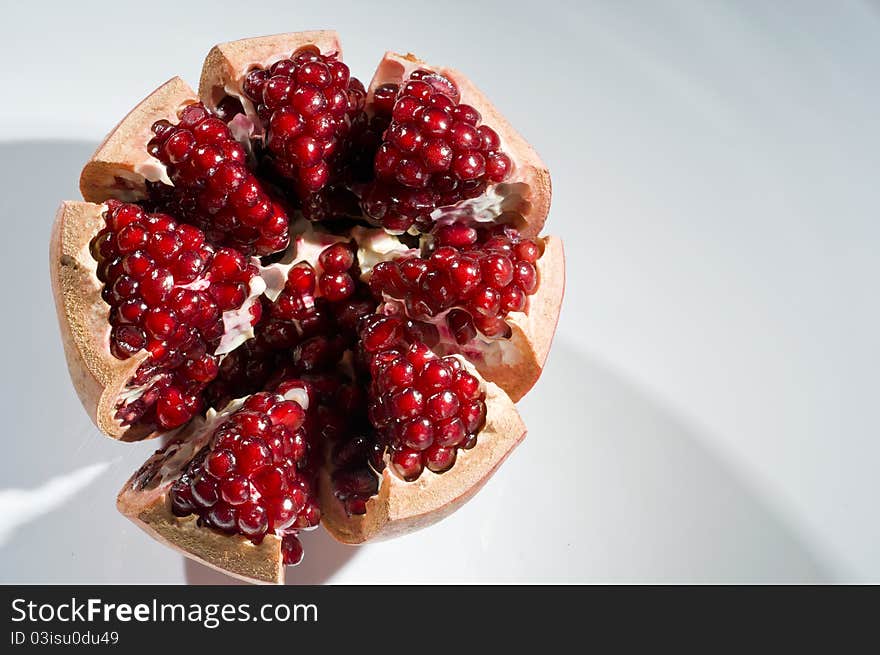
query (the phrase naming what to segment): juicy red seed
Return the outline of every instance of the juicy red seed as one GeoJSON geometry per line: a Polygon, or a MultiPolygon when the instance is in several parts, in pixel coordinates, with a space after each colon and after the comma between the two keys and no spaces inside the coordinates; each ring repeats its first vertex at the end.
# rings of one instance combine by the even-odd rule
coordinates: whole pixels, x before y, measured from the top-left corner
{"type": "Polygon", "coordinates": [[[427,99],[432,93],[432,89],[427,83],[417,80],[412,80],[405,83],[400,92],[400,96],[410,96],[423,101],[427,99]]]}
{"type": "Polygon", "coordinates": [[[486,412],[485,405],[481,400],[473,400],[466,403],[462,403],[459,415],[463,422],[468,433],[475,433],[480,430],[485,419],[486,412]]]}
{"type": "Polygon", "coordinates": [[[514,268],[509,258],[503,255],[493,253],[486,256],[481,260],[480,265],[482,279],[488,283],[490,283],[497,288],[505,287],[513,280],[514,268]]]}
{"type": "Polygon", "coordinates": [[[306,263],[302,263],[292,267],[288,272],[287,281],[288,289],[292,292],[303,294],[314,294],[316,281],[314,269],[306,263]]]}
{"type": "Polygon", "coordinates": [[[207,383],[215,379],[219,371],[219,366],[216,359],[208,353],[201,357],[187,360],[183,368],[184,375],[191,380],[201,383],[207,383]]]}
{"type": "Polygon", "coordinates": [[[122,326],[111,330],[111,349],[115,357],[122,359],[127,359],[144,348],[146,341],[143,333],[139,328],[132,326],[122,326]]]}
{"type": "Polygon", "coordinates": [[[122,303],[117,310],[117,315],[120,322],[136,324],[141,322],[147,310],[147,305],[138,299],[131,299],[122,303]]]}
{"type": "Polygon", "coordinates": [[[271,457],[271,453],[267,445],[260,439],[249,438],[245,438],[240,442],[237,454],[239,461],[239,469],[248,475],[258,468],[269,463],[271,457]]]}
{"type": "Polygon", "coordinates": [[[453,377],[452,372],[445,360],[435,360],[427,363],[421,372],[417,384],[417,388],[424,393],[431,393],[438,390],[448,388],[452,382],[453,377]]]}
{"type": "Polygon", "coordinates": [[[399,419],[413,418],[421,414],[424,409],[425,404],[423,395],[416,389],[404,389],[391,396],[391,403],[395,417],[399,419]]]}
{"type": "Polygon", "coordinates": [[[452,148],[457,152],[467,153],[469,151],[479,148],[481,142],[478,130],[470,124],[458,122],[454,124],[451,129],[449,137],[452,148]]]}
{"type": "Polygon", "coordinates": [[[133,252],[140,249],[146,244],[148,236],[147,230],[141,225],[137,223],[132,223],[123,228],[116,237],[116,242],[118,251],[124,254],[133,252]]]}
{"type": "Polygon", "coordinates": [[[433,360],[435,356],[428,346],[423,343],[417,342],[411,344],[406,353],[406,357],[409,362],[412,363],[416,370],[420,372],[425,367],[427,363],[433,360]]]}
{"type": "Polygon", "coordinates": [[[475,292],[469,297],[469,306],[475,311],[485,316],[496,316],[500,308],[500,295],[498,291],[492,287],[488,286],[482,286],[477,288],[475,292]]]}
{"type": "Polygon", "coordinates": [[[419,126],[424,133],[436,136],[441,136],[446,133],[450,126],[451,122],[448,112],[436,107],[424,109],[418,116],[419,126]]]}
{"type": "Polygon", "coordinates": [[[493,129],[486,125],[482,125],[478,129],[482,143],[482,150],[486,152],[492,152],[497,151],[500,146],[500,139],[497,133],[493,129]]]}
{"type": "Polygon", "coordinates": [[[156,414],[159,424],[166,429],[170,429],[178,427],[182,425],[191,419],[194,413],[180,392],[175,387],[168,387],[160,394],[156,404],[156,414]]]}
{"type": "Polygon", "coordinates": [[[237,525],[242,534],[254,537],[264,535],[268,528],[268,518],[266,509],[261,505],[253,503],[247,503],[239,507],[238,514],[237,525]]]}
{"type": "Polygon", "coordinates": [[[432,173],[447,171],[451,165],[454,154],[452,147],[445,141],[441,139],[432,139],[426,143],[422,150],[422,155],[426,170],[432,173]]]}
{"type": "Polygon", "coordinates": [[[246,265],[245,258],[238,252],[230,248],[220,248],[215,252],[211,265],[211,270],[212,276],[218,279],[237,279],[245,269],[246,265]]]}
{"type": "Polygon", "coordinates": [[[453,160],[452,165],[452,169],[458,178],[462,180],[473,180],[482,176],[485,172],[486,163],[485,158],[482,154],[474,152],[467,152],[469,153],[457,155],[453,160]]]}
{"type": "Polygon", "coordinates": [[[205,465],[206,470],[214,477],[220,479],[224,478],[235,466],[235,456],[230,450],[220,450],[212,453],[206,458],[205,465]]]}
{"type": "Polygon", "coordinates": [[[401,335],[401,325],[400,320],[392,317],[376,317],[378,318],[364,328],[361,333],[361,342],[365,350],[369,352],[377,352],[392,346],[397,342],[401,335]]]}
{"type": "Polygon", "coordinates": [[[206,515],[207,523],[212,527],[225,531],[230,532],[234,531],[237,521],[237,509],[224,503],[220,502],[213,506],[206,515]]]}
{"type": "Polygon", "coordinates": [[[480,384],[477,378],[463,370],[461,370],[455,373],[451,387],[461,401],[477,399],[480,395],[480,384]]]}
{"type": "Polygon", "coordinates": [[[190,486],[193,499],[198,506],[205,508],[209,508],[219,501],[218,487],[215,480],[205,477],[200,477],[192,482],[190,486]]]}
{"type": "Polygon", "coordinates": [[[145,218],[145,213],[141,207],[131,204],[120,204],[118,208],[109,213],[107,220],[108,227],[114,232],[120,232],[123,228],[131,223],[141,221],[145,218]]]}
{"type": "Polygon", "coordinates": [[[525,261],[517,262],[514,273],[514,279],[517,285],[527,294],[532,294],[537,288],[538,282],[536,269],[533,265],[525,261]]]}
{"type": "Polygon", "coordinates": [[[431,396],[427,399],[425,411],[427,416],[434,421],[439,421],[453,417],[459,411],[459,401],[455,394],[448,390],[445,390],[431,396]]]}
{"type": "Polygon", "coordinates": [[[172,485],[170,492],[170,496],[172,503],[172,511],[177,516],[185,516],[191,514],[196,508],[192,497],[192,493],[189,485],[179,480],[172,485]]]}
{"type": "Polygon", "coordinates": [[[456,121],[462,122],[474,126],[478,125],[481,120],[481,115],[476,109],[469,105],[461,104],[452,109],[452,118],[456,121]]]}
{"type": "Polygon", "coordinates": [[[457,343],[461,344],[465,344],[473,340],[477,334],[472,318],[468,312],[456,309],[449,312],[447,316],[447,323],[457,343]]]}
{"type": "Polygon", "coordinates": [[[489,179],[494,182],[500,182],[506,179],[509,175],[513,166],[512,161],[509,156],[503,153],[494,152],[488,155],[486,161],[486,174],[489,179]]]}
{"type": "Polygon", "coordinates": [[[459,297],[465,297],[481,282],[481,267],[473,260],[469,258],[460,258],[453,262],[448,269],[448,274],[453,284],[458,290],[459,297]]]}
{"type": "Polygon", "coordinates": [[[443,421],[439,422],[434,431],[434,443],[440,446],[448,447],[460,445],[464,440],[466,436],[464,425],[459,418],[453,417],[443,421]]]}
{"type": "Polygon", "coordinates": [[[291,534],[290,535],[286,535],[282,541],[282,547],[283,561],[285,565],[292,566],[299,564],[303,558],[303,548],[298,538],[291,534]]]}
{"type": "Polygon", "coordinates": [[[374,111],[379,114],[390,114],[394,106],[394,102],[398,93],[399,87],[394,84],[385,84],[376,88],[374,92],[373,105],[374,111]]]}
{"type": "Polygon", "coordinates": [[[531,240],[526,239],[517,243],[514,247],[514,252],[519,260],[533,264],[540,258],[540,251],[536,243],[531,240]]]}
{"type": "Polygon", "coordinates": [[[305,419],[305,412],[299,404],[293,401],[283,401],[274,405],[268,412],[267,416],[273,425],[282,425],[291,430],[296,430],[302,425],[305,419]]]}
{"type": "Polygon", "coordinates": [[[402,478],[407,481],[412,481],[418,478],[421,474],[424,467],[420,452],[408,449],[393,452],[391,459],[392,469],[402,478]]]}
{"type": "Polygon", "coordinates": [[[502,290],[500,299],[501,311],[505,313],[522,311],[525,307],[526,303],[526,295],[522,289],[515,284],[514,283],[502,290]]]}
{"type": "Polygon", "coordinates": [[[287,483],[284,469],[277,466],[265,466],[255,472],[252,477],[255,488],[263,495],[272,497],[276,497],[285,493],[287,489],[287,483]]]}
{"type": "Polygon", "coordinates": [[[173,311],[158,307],[154,307],[147,312],[144,321],[144,326],[146,330],[153,338],[160,339],[164,339],[170,336],[174,331],[178,325],[176,317],[173,311]]]}
{"type": "Polygon", "coordinates": [[[446,471],[454,465],[456,458],[456,450],[453,448],[445,447],[438,445],[434,445],[426,451],[425,464],[430,470],[437,473],[446,471]]]}
{"type": "Polygon", "coordinates": [[[326,271],[333,273],[342,273],[347,271],[354,265],[354,256],[350,248],[346,244],[337,243],[323,250],[319,257],[319,262],[326,271]]]}
{"type": "Polygon", "coordinates": [[[434,432],[433,423],[425,418],[411,420],[403,426],[401,433],[403,444],[408,448],[419,451],[427,449],[433,442],[434,438],[434,432]]]}
{"type": "Polygon", "coordinates": [[[319,286],[322,294],[331,302],[339,302],[351,296],[354,292],[355,288],[355,284],[351,276],[346,273],[338,273],[336,274],[322,274],[319,280],[319,286]]]}
{"type": "Polygon", "coordinates": [[[385,369],[383,380],[389,390],[399,389],[410,385],[413,383],[415,371],[413,365],[409,362],[402,359],[397,359],[385,369]]]}
{"type": "Polygon", "coordinates": [[[187,159],[195,146],[196,141],[192,133],[188,131],[180,130],[172,135],[165,143],[163,148],[164,158],[169,164],[176,164],[181,163],[187,159]]]}

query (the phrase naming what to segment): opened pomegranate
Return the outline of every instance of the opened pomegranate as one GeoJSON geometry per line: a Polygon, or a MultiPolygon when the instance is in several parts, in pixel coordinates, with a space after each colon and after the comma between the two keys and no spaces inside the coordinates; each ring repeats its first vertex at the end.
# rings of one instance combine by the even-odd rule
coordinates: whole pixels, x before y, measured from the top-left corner
{"type": "Polygon", "coordinates": [[[367,88],[351,75],[334,32],[305,32],[231,42],[214,47],[204,63],[198,96],[176,77],[145,99],[111,132],[81,173],[84,202],[65,202],[59,211],[51,243],[52,280],[65,351],[74,386],[100,430],[126,442],[168,434],[170,440],[129,479],[117,498],[119,509],[157,539],[211,566],[248,581],[276,582],[304,555],[298,534],[320,524],[348,544],[400,534],[438,521],[474,495],[526,433],[513,404],[535,384],[547,357],[563,296],[564,262],[560,240],[540,235],[550,203],[549,174],[537,155],[464,75],[405,56],[386,54],[367,88]]]}

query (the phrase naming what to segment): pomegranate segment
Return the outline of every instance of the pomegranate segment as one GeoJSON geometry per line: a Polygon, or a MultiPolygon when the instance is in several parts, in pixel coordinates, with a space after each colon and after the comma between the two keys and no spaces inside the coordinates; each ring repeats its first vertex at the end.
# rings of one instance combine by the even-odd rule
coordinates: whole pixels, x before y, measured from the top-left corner
{"type": "Polygon", "coordinates": [[[205,241],[205,235],[195,227],[177,224],[169,215],[146,212],[138,206],[109,200],[104,217],[105,227],[92,239],[91,252],[98,264],[96,274],[103,287],[102,296],[109,306],[110,351],[117,359],[126,359],[144,350],[151,356],[140,365],[117,406],[116,418],[125,426],[135,423],[156,424],[165,429],[180,427],[203,409],[202,389],[217,376],[219,359],[216,353],[226,332],[224,316],[244,313],[244,321],[253,325],[258,321],[260,306],[251,299],[264,288],[256,267],[237,251],[226,248],[216,250],[205,241]]]}
{"type": "Polygon", "coordinates": [[[274,393],[262,392],[247,398],[240,409],[223,420],[213,433],[210,443],[192,460],[178,480],[173,483],[169,493],[172,513],[177,517],[197,513],[204,525],[231,534],[242,534],[258,545],[269,532],[281,537],[285,564],[298,564],[303,552],[296,536],[297,531],[316,527],[321,518],[314,492],[314,478],[309,473],[309,438],[306,425],[306,409],[296,401],[284,397],[287,391],[298,391],[301,387],[294,381],[281,384],[274,393]]]}
{"type": "Polygon", "coordinates": [[[154,136],[147,146],[148,152],[164,164],[174,185],[170,187],[161,183],[147,183],[150,200],[154,207],[169,212],[202,229],[213,244],[232,246],[245,254],[266,255],[286,249],[288,242],[289,220],[285,211],[267,195],[260,182],[247,168],[245,150],[233,137],[226,123],[210,114],[200,102],[180,109],[178,124],[162,119],[152,125],[154,136]]]}
{"type": "MultiPolygon", "coordinates": [[[[549,172],[539,156],[478,88],[461,72],[448,68],[432,66],[410,54],[405,56],[389,51],[378,65],[368,89],[367,108],[388,106],[388,88],[401,89],[411,80],[412,75],[423,76],[434,93],[451,93],[450,86],[457,91],[456,105],[466,107],[450,117],[452,123],[461,122],[477,129],[479,140],[467,126],[455,129],[460,149],[478,140],[479,147],[461,151],[464,156],[456,167],[451,163],[449,171],[433,175],[455,177],[461,196],[453,205],[439,199],[437,204],[431,202],[430,188],[413,190],[420,192],[404,194],[405,203],[424,203],[422,211],[412,210],[410,214],[423,216],[430,209],[431,223],[452,221],[469,223],[494,222],[512,223],[524,236],[535,237],[541,232],[549,210],[551,188],[549,172]],[[482,171],[480,183],[466,179],[482,171]],[[473,196],[471,186],[481,187],[473,196]],[[491,158],[488,153],[499,153],[491,158]]],[[[370,208],[371,195],[365,193],[362,199],[365,212],[384,221],[378,214],[400,204],[393,194],[388,201],[381,189],[393,189],[395,194],[410,187],[389,185],[380,189],[375,210],[370,208]]],[[[407,133],[393,135],[405,147],[409,141],[407,133]]],[[[435,160],[445,166],[446,158],[444,153],[435,160]]],[[[424,93],[424,87],[416,85],[416,95],[424,93]]],[[[405,119],[409,101],[400,110],[405,119]]],[[[429,224],[419,226],[423,232],[431,228],[429,224]]],[[[384,166],[377,156],[377,169],[384,166]]],[[[442,195],[446,186],[436,190],[442,195]]],[[[410,220],[406,218],[400,222],[404,225],[410,220]]]]}
{"type": "Polygon", "coordinates": [[[265,133],[264,143],[268,151],[268,161],[276,173],[290,181],[296,196],[306,204],[310,195],[319,192],[338,174],[343,163],[351,124],[363,110],[366,92],[362,83],[351,76],[348,68],[333,52],[322,54],[316,46],[308,45],[299,49],[288,58],[276,62],[267,68],[258,66],[249,71],[243,81],[242,90],[255,107],[265,133]]]}
{"type": "Polygon", "coordinates": [[[477,435],[484,425],[486,414],[485,393],[478,378],[466,369],[461,360],[455,356],[437,357],[425,343],[407,335],[407,324],[400,317],[376,315],[363,320],[361,327],[361,346],[371,374],[369,416],[372,423],[380,433],[380,442],[389,448],[391,466],[398,476],[407,481],[417,480],[425,467],[436,473],[442,473],[454,466],[458,449],[471,449],[477,442],[477,435]]]}
{"type": "Polygon", "coordinates": [[[450,206],[485,193],[488,184],[497,184],[507,179],[513,170],[513,160],[502,151],[499,134],[488,125],[481,124],[482,117],[478,109],[460,102],[460,91],[451,79],[435,71],[417,67],[400,85],[389,83],[376,88],[373,94],[373,107],[376,114],[383,115],[390,110],[391,121],[374,158],[375,182],[366,189],[362,206],[365,213],[389,229],[403,232],[416,223],[423,232],[430,229],[432,212],[439,207],[450,206]]]}

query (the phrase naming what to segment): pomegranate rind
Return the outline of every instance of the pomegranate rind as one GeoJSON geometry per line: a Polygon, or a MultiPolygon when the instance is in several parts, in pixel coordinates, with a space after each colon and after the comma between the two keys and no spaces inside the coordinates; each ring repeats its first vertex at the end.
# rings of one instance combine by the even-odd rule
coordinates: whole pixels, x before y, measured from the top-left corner
{"type": "Polygon", "coordinates": [[[166,455],[156,453],[124,484],[117,497],[117,509],[154,539],[192,559],[221,572],[250,583],[279,584],[284,582],[284,570],[281,538],[273,534],[266,535],[259,545],[240,535],[229,535],[199,524],[197,515],[178,517],[172,513],[169,492],[172,484],[178,478],[189,461],[208,441],[215,426],[206,429],[203,421],[197,419],[176,436],[183,442],[176,462],[166,459],[166,455]],[[160,479],[143,480],[143,472],[156,460],[163,465],[160,479]]]}
{"type": "Polygon", "coordinates": [[[530,296],[527,312],[513,312],[506,319],[511,328],[510,340],[499,342],[498,347],[502,354],[500,357],[476,358],[472,362],[482,376],[498,385],[507,392],[513,402],[518,402],[537,383],[548,357],[560,315],[565,285],[565,257],[562,241],[558,237],[550,236],[537,240],[543,242],[543,254],[535,265],[538,272],[539,285],[534,295],[530,296]]]}
{"type": "Polygon", "coordinates": [[[179,77],[174,77],[159,87],[133,108],[107,136],[83,168],[80,178],[80,190],[85,201],[100,203],[112,198],[127,202],[137,201],[146,197],[145,181],[164,181],[170,184],[164,166],[147,152],[147,144],[153,136],[151,128],[154,122],[161,119],[177,122],[178,109],[198,101],[191,87],[179,77]]]}
{"type": "Polygon", "coordinates": [[[329,471],[325,468],[321,474],[319,489],[322,512],[322,524],[335,539],[348,545],[391,538],[430,526],[448,516],[467,502],[483,486],[526,435],[526,428],[513,403],[504,391],[492,383],[486,383],[487,416],[485,426],[479,434],[477,443],[471,450],[459,450],[454,467],[438,475],[426,469],[416,481],[406,482],[391,473],[388,467],[383,471],[378,494],[367,501],[365,515],[347,516],[342,505],[333,495],[329,471]]]}
{"type": "MultiPolygon", "coordinates": [[[[289,57],[298,49],[306,45],[314,45],[324,54],[336,52],[341,60],[342,50],[338,35],[335,31],[322,30],[288,33],[244,39],[215,45],[209,52],[203,64],[199,86],[199,96],[205,106],[212,111],[216,110],[218,103],[227,95],[236,97],[240,100],[248,116],[254,119],[257,115],[253,104],[242,92],[243,79],[249,70],[257,66],[265,68],[282,59],[289,57]]],[[[258,119],[254,124],[259,125],[258,119]]]]}
{"type": "Polygon", "coordinates": [[[552,190],[549,170],[529,143],[523,138],[467,76],[454,69],[431,65],[410,54],[404,55],[387,51],[375,72],[368,89],[367,105],[371,104],[376,88],[387,83],[401,84],[416,69],[431,70],[444,76],[456,83],[461,95],[461,102],[475,107],[482,116],[482,123],[491,127],[498,133],[501,141],[501,149],[511,157],[515,166],[510,178],[497,186],[500,194],[520,196],[514,208],[505,205],[505,211],[510,211],[518,215],[514,223],[525,237],[535,237],[540,233],[546,221],[550,206],[552,190]]]}
{"type": "Polygon", "coordinates": [[[102,205],[76,201],[65,201],[60,206],[53,226],[50,243],[50,276],[64,350],[72,382],[85,409],[96,425],[104,434],[118,440],[131,441],[155,437],[159,433],[139,426],[124,426],[114,419],[118,397],[139,366],[150,355],[146,350],[126,360],[115,359],[109,349],[110,325],[108,319],[109,308],[101,296],[102,285],[96,276],[97,262],[92,258],[89,248],[90,242],[104,224],[102,205]]]}

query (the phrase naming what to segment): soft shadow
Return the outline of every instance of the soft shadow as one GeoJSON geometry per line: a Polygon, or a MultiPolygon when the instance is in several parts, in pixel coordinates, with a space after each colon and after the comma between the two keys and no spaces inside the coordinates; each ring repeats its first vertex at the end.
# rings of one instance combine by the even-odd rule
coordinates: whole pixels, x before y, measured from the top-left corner
{"type": "Polygon", "coordinates": [[[576,552],[570,552],[573,581],[737,582],[823,581],[833,577],[833,572],[774,505],[774,499],[761,496],[742,472],[712,449],[713,440],[610,367],[583,354],[562,339],[557,339],[549,364],[534,394],[519,405],[527,424],[533,427],[519,454],[510,460],[510,467],[546,471],[548,481],[545,496],[566,504],[555,518],[555,539],[569,539],[576,552]]]}
{"type": "MultiPolygon", "coordinates": [[[[285,575],[286,585],[316,585],[325,584],[351,560],[359,553],[358,547],[349,546],[335,542],[324,529],[320,528],[300,535],[304,551],[303,561],[297,567],[287,567],[285,575]]],[[[211,568],[189,559],[184,560],[184,573],[187,584],[200,585],[247,584],[211,568]]]]}

